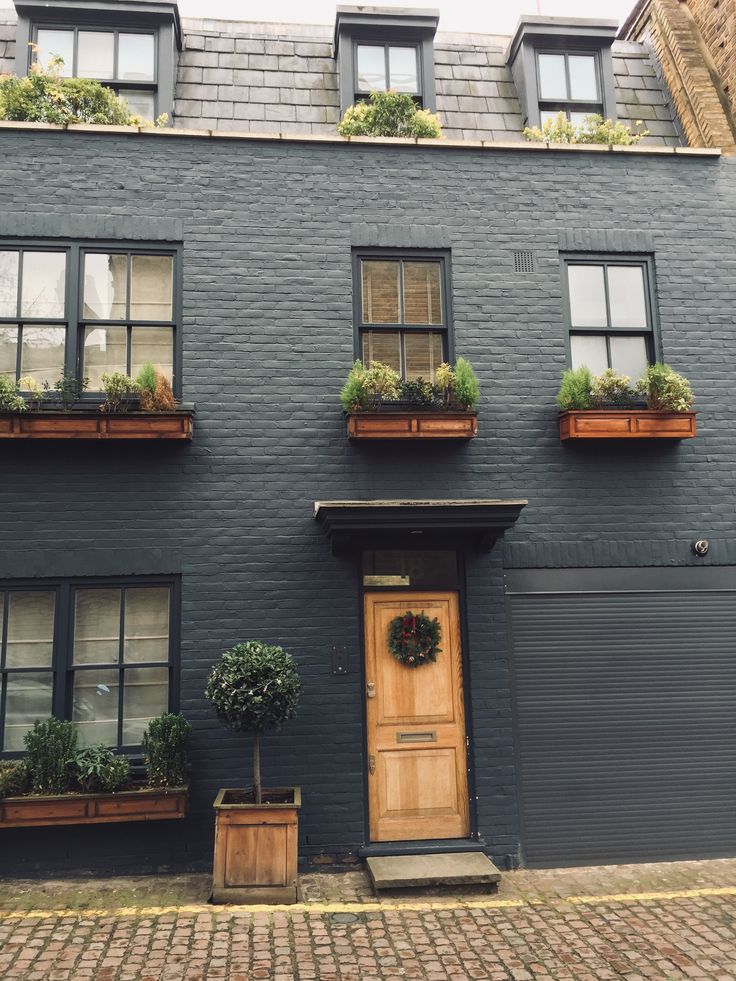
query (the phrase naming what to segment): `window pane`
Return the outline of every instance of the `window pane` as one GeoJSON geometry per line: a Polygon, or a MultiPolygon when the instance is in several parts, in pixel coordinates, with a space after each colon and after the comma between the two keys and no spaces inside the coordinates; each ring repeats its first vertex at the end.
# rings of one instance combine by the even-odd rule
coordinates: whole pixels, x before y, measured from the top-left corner
{"type": "Polygon", "coordinates": [[[85,331],[84,346],[84,364],[83,373],[89,380],[89,390],[94,391],[102,391],[102,374],[116,372],[127,373],[127,327],[87,327],[85,331]]]}
{"type": "Polygon", "coordinates": [[[588,367],[592,374],[596,375],[600,374],[608,368],[608,360],[605,335],[570,335],[572,368],[576,369],[584,365],[588,367]]]}
{"type": "Polygon", "coordinates": [[[119,37],[118,60],[118,76],[119,80],[138,81],[153,81],[155,77],[154,68],[154,36],[149,34],[127,34],[121,33],[119,37]]]}
{"type": "Polygon", "coordinates": [[[45,68],[51,58],[58,56],[62,58],[64,63],[60,70],[61,77],[71,77],[73,72],[73,59],[74,37],[73,31],[39,29],[37,33],[37,44],[38,48],[37,59],[45,68]]]}
{"type": "Polygon", "coordinates": [[[63,373],[65,349],[66,329],[62,327],[48,326],[24,326],[22,336],[21,367],[21,377],[30,377],[40,384],[47,382],[52,386],[63,373]]]}
{"type": "Polygon", "coordinates": [[[111,79],[114,77],[114,34],[107,32],[80,31],[78,35],[77,64],[77,78],[111,79]]]}
{"type": "Polygon", "coordinates": [[[19,260],[19,253],[15,251],[0,251],[0,317],[13,317],[17,315],[19,260]]]}
{"type": "Polygon", "coordinates": [[[160,715],[168,709],[168,668],[136,668],[126,670],[124,677],[123,710],[123,732],[122,741],[124,745],[139,744],[145,730],[152,719],[160,715]]]}
{"type": "Polygon", "coordinates": [[[7,674],[5,727],[3,747],[4,751],[21,751],[25,749],[24,736],[32,727],[35,720],[42,720],[51,715],[52,705],[52,674],[44,672],[20,672],[7,674]]]}
{"type": "Polygon", "coordinates": [[[172,295],[173,261],[172,256],[154,256],[132,255],[130,316],[132,320],[145,320],[168,321],[172,320],[172,295]]]}
{"type": "Polygon", "coordinates": [[[596,76],[595,56],[589,55],[569,55],[568,60],[570,83],[570,99],[586,102],[593,102],[598,101],[598,94],[596,76]]]}
{"type": "Polygon", "coordinates": [[[118,93],[121,99],[126,103],[131,114],[140,116],[144,122],[152,122],[155,117],[155,98],[152,92],[133,90],[127,90],[123,89],[118,93]]]}
{"type": "Polygon", "coordinates": [[[383,261],[365,260],[361,262],[362,286],[362,307],[364,323],[392,323],[396,324],[400,322],[399,285],[399,261],[383,261]]]}
{"type": "Polygon", "coordinates": [[[434,371],[443,360],[443,352],[442,337],[439,333],[407,332],[404,336],[406,367],[405,376],[409,381],[420,377],[427,381],[434,381],[434,371]]]}
{"type": "Polygon", "coordinates": [[[639,380],[644,374],[649,363],[647,350],[646,337],[637,335],[632,336],[626,335],[611,335],[610,339],[612,368],[620,374],[629,376],[633,382],[639,380]]]}
{"type": "Polygon", "coordinates": [[[127,256],[112,254],[88,254],[84,258],[84,286],[83,313],[84,319],[121,320],[126,318],[127,274],[127,256]]]}
{"type": "Polygon", "coordinates": [[[538,55],[539,79],[541,98],[547,100],[568,98],[565,72],[565,60],[564,55],[557,55],[542,54],[538,55]]]}
{"type": "Polygon", "coordinates": [[[363,552],[362,561],[363,586],[398,585],[415,586],[440,585],[450,587],[459,585],[457,561],[457,552],[450,550],[380,550],[363,552]]]}
{"type": "Polygon", "coordinates": [[[65,315],[65,288],[66,254],[57,252],[27,252],[23,253],[22,268],[21,314],[25,317],[63,319],[65,315]]]}
{"type": "Polygon", "coordinates": [[[0,375],[7,375],[15,379],[16,377],[17,355],[17,341],[18,331],[16,327],[0,327],[0,375]]]}
{"type": "Polygon", "coordinates": [[[125,618],[124,661],[129,662],[168,661],[169,653],[169,587],[127,588],[125,594],[125,618]]]}
{"type": "Polygon", "coordinates": [[[607,321],[603,266],[583,265],[568,265],[568,275],[571,321],[572,327],[607,327],[607,321]]]}
{"type": "Polygon", "coordinates": [[[569,119],[575,127],[579,127],[583,125],[586,121],[586,117],[591,114],[588,112],[583,112],[571,111],[567,114],[569,119]]]}
{"type": "Polygon", "coordinates": [[[383,46],[358,45],[357,52],[358,91],[386,91],[385,64],[385,50],[383,46]]]}
{"type": "Polygon", "coordinates": [[[73,664],[117,663],[119,659],[120,607],[120,589],[81,589],[76,591],[75,602],[73,664]]]}
{"type": "Polygon", "coordinates": [[[12,591],[8,595],[8,619],[6,657],[5,663],[6,667],[45,667],[52,665],[54,624],[55,596],[54,592],[12,591]]]}
{"type": "Polygon", "coordinates": [[[173,381],[173,328],[155,328],[133,327],[132,331],[131,348],[131,377],[135,378],[146,362],[152,362],[155,368],[165,376],[171,385],[173,381]]]}
{"type": "Polygon", "coordinates": [[[547,120],[555,121],[558,115],[559,115],[559,111],[548,110],[544,110],[540,112],[540,118],[542,126],[547,120]]]}
{"type": "Polygon", "coordinates": [[[362,357],[366,368],[376,361],[389,366],[400,373],[401,369],[400,344],[400,332],[379,332],[365,331],[362,336],[362,357]]]}
{"type": "Polygon", "coordinates": [[[391,89],[398,92],[418,93],[417,49],[413,47],[389,47],[389,80],[391,89]]]}
{"type": "Polygon", "coordinates": [[[645,295],[644,271],[642,266],[608,266],[609,301],[612,327],[637,327],[646,329],[648,325],[645,295]]]}
{"type": "Polygon", "coordinates": [[[438,325],[443,323],[441,299],[441,264],[437,262],[404,262],[404,322],[408,324],[429,324],[438,325]]]}
{"type": "Polygon", "coordinates": [[[77,730],[79,746],[84,746],[102,743],[109,746],[117,745],[118,698],[119,676],[116,670],[93,670],[78,670],[74,675],[72,720],[77,730]]]}

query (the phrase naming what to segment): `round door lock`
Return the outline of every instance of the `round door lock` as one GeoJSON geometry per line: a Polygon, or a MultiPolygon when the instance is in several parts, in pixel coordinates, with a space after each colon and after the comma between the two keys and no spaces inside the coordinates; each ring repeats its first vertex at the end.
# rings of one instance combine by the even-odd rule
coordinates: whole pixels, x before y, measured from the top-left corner
{"type": "Polygon", "coordinates": [[[710,545],[709,541],[706,539],[701,539],[694,542],[692,547],[695,554],[699,556],[703,556],[707,555],[709,551],[710,545]]]}

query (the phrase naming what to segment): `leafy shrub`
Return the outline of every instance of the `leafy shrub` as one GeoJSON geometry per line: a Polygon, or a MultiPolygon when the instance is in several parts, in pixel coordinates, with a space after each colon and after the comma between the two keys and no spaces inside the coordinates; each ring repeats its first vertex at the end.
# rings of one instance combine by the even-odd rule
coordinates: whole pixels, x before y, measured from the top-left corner
{"type": "Polygon", "coordinates": [[[127,758],[115,755],[111,750],[103,745],[85,747],[77,752],[74,758],[73,765],[76,779],[82,791],[89,793],[100,792],[106,793],[116,791],[128,783],[130,776],[130,765],[127,758]]]}
{"type": "MultiPolygon", "coordinates": [[[[4,120],[41,122],[55,124],[75,124],[84,123],[138,126],[144,125],[141,117],[131,114],[126,103],[109,88],[92,79],[72,78],[60,78],[60,72],[64,60],[57,57],[51,59],[48,65],[44,66],[38,62],[34,63],[26,77],[6,76],[0,78],[0,118],[4,120]]],[[[156,125],[162,125],[167,121],[161,116],[156,125]]]]}
{"type": "Polygon", "coordinates": [[[212,703],[223,724],[237,731],[252,732],[254,736],[253,753],[254,797],[255,803],[261,803],[260,754],[260,736],[267,728],[275,728],[295,715],[301,687],[294,659],[280,647],[269,645],[259,641],[248,641],[237,645],[224,653],[209,675],[205,695],[212,703]]]}
{"type": "Polygon", "coordinates": [[[48,382],[44,382],[43,388],[45,392],[54,392],[57,400],[66,409],[71,409],[81,398],[83,393],[87,388],[89,384],[89,378],[78,379],[73,373],[68,373],[64,372],[57,380],[52,388],[48,382]]]}
{"type": "Polygon", "coordinates": [[[346,413],[359,411],[367,406],[368,398],[365,389],[364,378],[366,370],[361,360],[356,360],[353,365],[340,394],[341,402],[346,413]]]}
{"type": "Polygon", "coordinates": [[[164,411],[171,411],[176,408],[176,404],[171,387],[167,379],[159,370],[155,368],[152,362],[147,362],[141,369],[136,379],[136,383],[140,394],[140,408],[145,412],[164,411]]]}
{"type": "Polygon", "coordinates": [[[429,382],[421,378],[413,380],[406,380],[402,381],[399,387],[399,398],[413,403],[417,405],[432,406],[439,404],[441,401],[441,396],[439,390],[429,382]]]}
{"type": "Polygon", "coordinates": [[[371,400],[381,399],[394,400],[398,398],[401,384],[401,377],[394,369],[377,361],[372,364],[370,368],[365,368],[361,360],[356,360],[349,374],[341,393],[341,401],[346,412],[359,411],[368,407],[371,400]]]}
{"type": "Polygon", "coordinates": [[[391,91],[381,92],[370,92],[369,101],[357,103],[347,109],[337,127],[339,134],[346,137],[359,136],[417,138],[437,139],[441,137],[441,126],[438,116],[424,109],[419,109],[410,94],[391,91]]]}
{"type": "Polygon", "coordinates": [[[187,782],[189,766],[188,767],[187,746],[192,726],[183,716],[173,713],[165,713],[150,721],[142,741],[148,777],[148,781],[151,786],[180,787],[187,782]]]}
{"type": "Polygon", "coordinates": [[[673,370],[670,366],[664,363],[656,363],[649,366],[644,376],[637,385],[637,389],[645,395],[649,408],[658,410],[674,412],[685,412],[690,410],[694,401],[694,395],[687,379],[673,370]]]}
{"type": "Polygon", "coordinates": [[[559,408],[564,411],[571,410],[583,410],[591,407],[592,397],[591,393],[592,387],[592,377],[589,369],[585,365],[576,369],[568,370],[564,372],[559,390],[556,399],[559,408]]]}
{"type": "Polygon", "coordinates": [[[438,366],[435,372],[434,384],[441,394],[445,402],[451,401],[454,391],[456,379],[455,372],[449,364],[444,362],[438,366]]]}
{"type": "Polygon", "coordinates": [[[38,409],[46,396],[46,392],[40,383],[31,376],[25,376],[19,379],[18,386],[19,390],[26,393],[26,401],[29,408],[38,409]]]}
{"type": "Polygon", "coordinates": [[[105,400],[100,406],[100,411],[111,412],[123,411],[128,408],[133,398],[139,391],[137,383],[126,374],[115,372],[111,374],[102,373],[103,391],[105,395],[105,400]]]}
{"type": "MultiPolygon", "coordinates": [[[[649,134],[646,129],[633,133],[628,125],[618,122],[614,123],[611,119],[604,119],[598,114],[586,115],[582,124],[575,124],[568,119],[564,113],[560,112],[553,118],[546,120],[541,127],[526,127],[523,134],[528,141],[570,144],[594,144],[631,146],[638,143],[649,134]]],[[[640,120],[636,125],[643,125],[640,120]]]]}
{"type": "Polygon", "coordinates": [[[599,406],[605,404],[613,404],[628,405],[636,400],[637,393],[631,386],[631,381],[628,376],[618,375],[614,370],[609,368],[599,375],[592,378],[590,392],[592,405],[599,406]]]}
{"type": "Polygon", "coordinates": [[[71,722],[51,717],[44,721],[36,721],[30,731],[24,737],[26,752],[25,764],[33,791],[38,793],[59,794],[68,791],[74,783],[74,763],[77,739],[76,732],[71,722]]]}
{"type": "Polygon", "coordinates": [[[26,767],[25,762],[21,760],[10,760],[6,761],[0,761],[0,799],[7,797],[23,794],[28,788],[28,773],[26,767]]]}
{"type": "Polygon", "coordinates": [[[24,412],[27,408],[26,400],[19,394],[17,385],[14,379],[7,375],[0,375],[0,411],[9,412],[24,412]]]}
{"type": "Polygon", "coordinates": [[[455,403],[460,407],[467,410],[475,409],[480,397],[480,386],[471,364],[461,357],[457,359],[455,366],[455,379],[453,393],[455,403]]]}

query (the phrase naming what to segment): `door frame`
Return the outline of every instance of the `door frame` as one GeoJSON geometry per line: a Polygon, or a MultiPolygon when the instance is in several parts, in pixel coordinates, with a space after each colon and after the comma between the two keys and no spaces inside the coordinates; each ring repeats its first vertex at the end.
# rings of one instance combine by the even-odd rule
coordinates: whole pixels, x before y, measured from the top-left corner
{"type": "Polygon", "coordinates": [[[471,683],[469,648],[467,625],[467,596],[465,547],[451,544],[440,539],[416,544],[406,539],[397,541],[379,541],[366,542],[356,549],[355,561],[358,584],[360,675],[360,714],[362,729],[363,804],[364,844],[372,844],[370,837],[367,709],[366,701],[365,593],[406,593],[422,591],[435,592],[441,591],[457,593],[460,622],[461,660],[463,679],[463,703],[465,718],[465,731],[467,738],[465,755],[468,801],[469,840],[478,840],[477,803],[475,773],[475,752],[474,725],[470,693],[471,683]],[[419,587],[415,586],[364,586],[361,563],[362,552],[368,549],[369,544],[377,549],[385,548],[400,551],[451,550],[457,554],[458,582],[450,586],[441,582],[419,587]]]}

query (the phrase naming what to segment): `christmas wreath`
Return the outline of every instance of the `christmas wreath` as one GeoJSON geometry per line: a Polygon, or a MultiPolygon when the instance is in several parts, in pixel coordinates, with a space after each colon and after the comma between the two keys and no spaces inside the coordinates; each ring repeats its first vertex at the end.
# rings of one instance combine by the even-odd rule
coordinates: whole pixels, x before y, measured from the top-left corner
{"type": "Polygon", "coordinates": [[[441,650],[439,645],[441,638],[440,624],[437,618],[430,620],[423,612],[418,614],[408,611],[404,615],[396,617],[389,625],[388,646],[391,653],[401,664],[415,668],[427,663],[436,661],[437,655],[441,650]]]}

